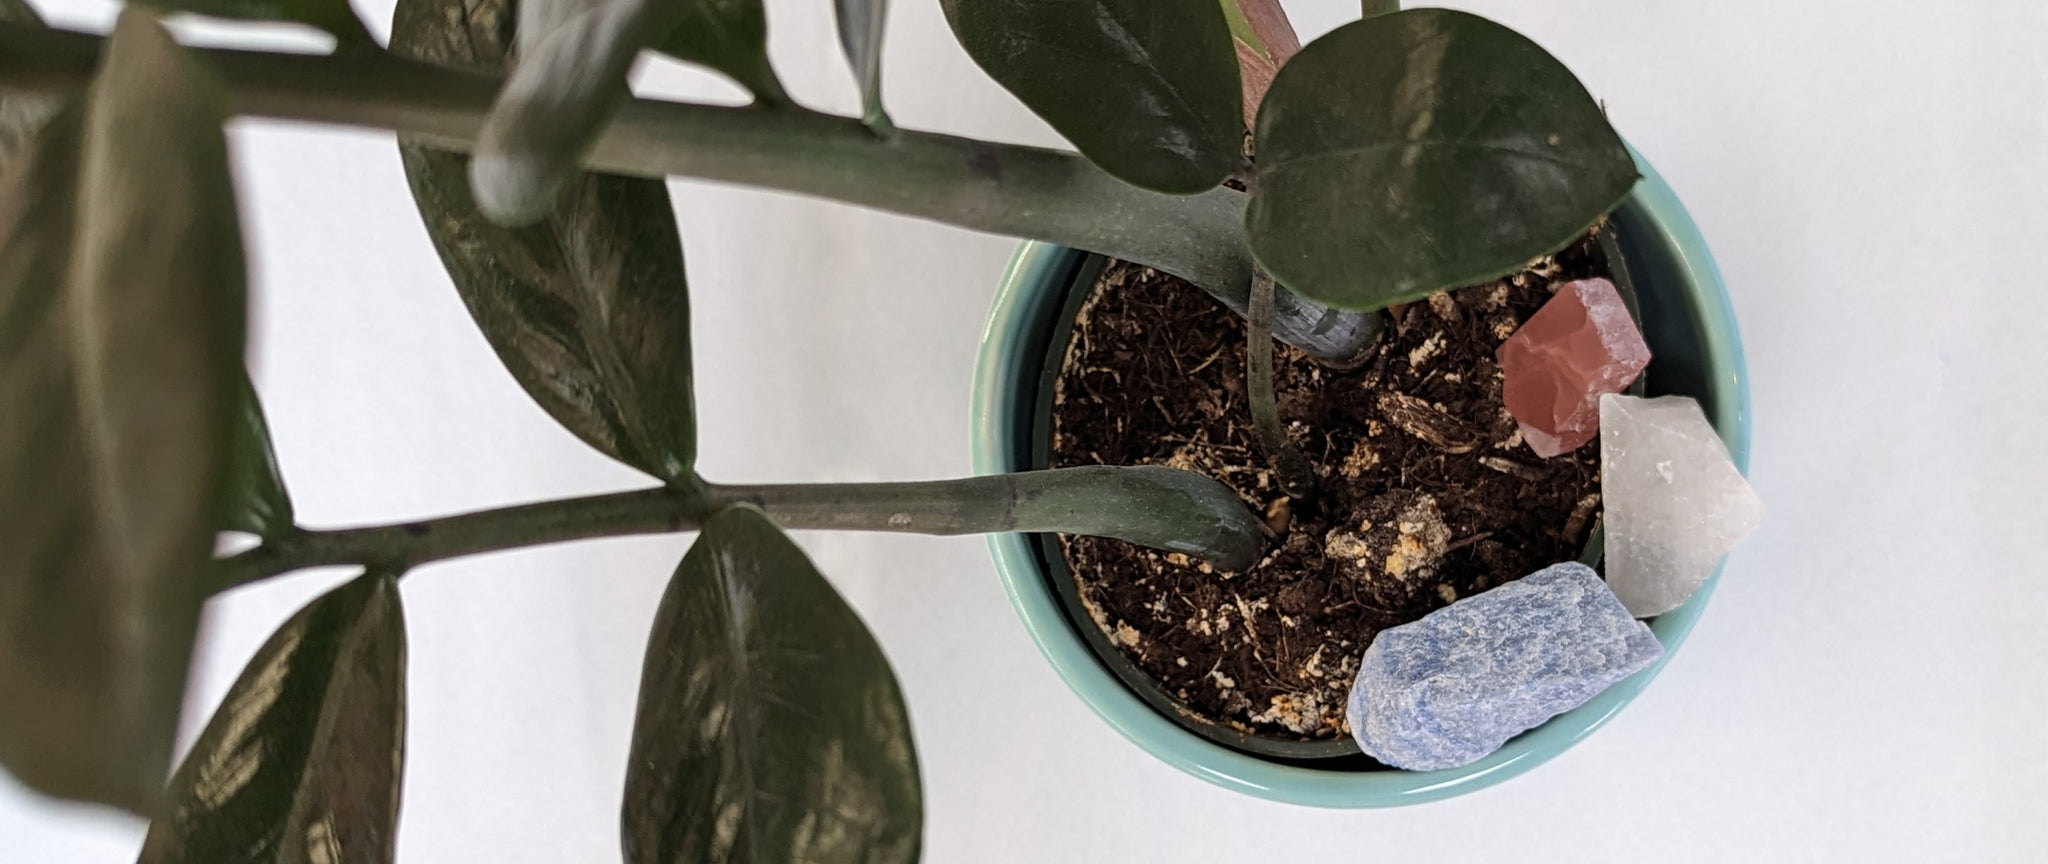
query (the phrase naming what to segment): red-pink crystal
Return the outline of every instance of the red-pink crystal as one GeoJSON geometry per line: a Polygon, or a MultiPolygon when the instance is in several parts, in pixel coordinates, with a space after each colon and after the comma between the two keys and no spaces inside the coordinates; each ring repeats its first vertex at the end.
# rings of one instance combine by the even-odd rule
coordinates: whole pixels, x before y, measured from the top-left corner
{"type": "Polygon", "coordinates": [[[1570,281],[1496,350],[1505,377],[1503,395],[1508,411],[1518,422],[1524,439],[1539,456],[1548,458],[1577,449],[1597,437],[1600,395],[1623,392],[1650,362],[1650,351],[1613,284],[1605,278],[1570,281]]]}

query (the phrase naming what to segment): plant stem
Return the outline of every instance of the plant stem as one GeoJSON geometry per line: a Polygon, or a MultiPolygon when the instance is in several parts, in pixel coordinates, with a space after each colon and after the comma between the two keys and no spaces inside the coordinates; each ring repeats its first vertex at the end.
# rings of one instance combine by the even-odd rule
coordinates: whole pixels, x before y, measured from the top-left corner
{"type": "Polygon", "coordinates": [[[401,572],[423,563],[492,551],[602,537],[676,532],[693,529],[713,510],[665,487],[513,506],[414,522],[336,530],[302,530],[217,562],[209,590],[214,593],[280,574],[312,567],[357,565],[401,572]]]}
{"type": "Polygon", "coordinates": [[[1276,287],[1272,277],[1259,268],[1253,278],[1247,327],[1247,396],[1255,430],[1262,450],[1273,467],[1280,489],[1291,497],[1300,498],[1313,493],[1315,474],[1307,459],[1288,437],[1280,419],[1274,390],[1273,339],[1271,328],[1272,302],[1276,287]]]}
{"type": "Polygon", "coordinates": [[[1254,564],[1263,547],[1259,525],[1233,491],[1208,477],[1161,466],[1087,466],[927,482],[764,486],[709,486],[706,494],[718,506],[738,502],[753,503],[784,527],[898,532],[943,535],[1020,531],[1103,536],[1210,559],[1232,570],[1254,564]]]}
{"type": "Polygon", "coordinates": [[[283,573],[312,567],[356,565],[402,572],[428,562],[494,551],[601,537],[679,532],[694,529],[718,509],[737,503],[753,503],[785,529],[834,529],[946,535],[1016,531],[1101,535],[1206,558],[1233,570],[1251,566],[1264,549],[1257,522],[1227,487],[1200,475],[1157,466],[1116,467],[1094,466],[926,482],[795,485],[703,485],[692,491],[659,488],[527,504],[413,522],[337,530],[300,530],[218,562],[208,589],[212,594],[283,573]]]}
{"type": "Polygon", "coordinates": [[[1367,18],[1399,11],[1401,6],[1399,0],[1361,0],[1361,6],[1362,18],[1367,18]]]}
{"type": "MultiPolygon", "coordinates": [[[[589,168],[639,176],[684,176],[808,194],[991,233],[1036,239],[1145,264],[1187,279],[1244,313],[1252,258],[1242,236],[1245,195],[1225,187],[1189,197],[1156,193],[1123,183],[1072,153],[905,130],[881,138],[857,120],[787,106],[738,108],[635,99],[625,105],[586,159],[589,168]]],[[[324,56],[217,49],[188,49],[209,63],[226,86],[237,114],[394,130],[434,146],[468,150],[502,81],[498,77],[404,59],[368,46],[324,56]]],[[[102,39],[86,34],[0,23],[0,87],[51,92],[76,91],[91,80],[102,39]]],[[[1277,301],[1276,333],[1318,358],[1339,363],[1355,355],[1371,339],[1358,322],[1367,314],[1339,311],[1285,292],[1277,301]]]]}

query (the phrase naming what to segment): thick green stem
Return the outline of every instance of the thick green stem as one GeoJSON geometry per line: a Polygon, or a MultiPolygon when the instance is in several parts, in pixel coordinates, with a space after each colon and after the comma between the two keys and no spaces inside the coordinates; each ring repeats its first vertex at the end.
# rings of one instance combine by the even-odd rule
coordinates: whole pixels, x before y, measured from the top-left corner
{"type": "Polygon", "coordinates": [[[1251,566],[1264,548],[1260,526],[1233,491],[1208,477],[1161,466],[1089,466],[939,481],[895,483],[767,486],[709,486],[708,496],[720,506],[736,502],[753,503],[785,527],[902,532],[939,535],[1018,531],[1096,535],[1203,557],[1232,570],[1251,566]]]}
{"type": "Polygon", "coordinates": [[[1361,6],[1362,18],[1367,18],[1399,11],[1401,6],[1399,0],[1361,0],[1361,6]]]}
{"type": "Polygon", "coordinates": [[[280,574],[311,567],[357,565],[402,572],[418,564],[493,551],[603,537],[676,532],[695,528],[713,509],[671,489],[661,488],[535,503],[407,523],[336,530],[305,530],[270,540],[256,548],[217,562],[209,590],[217,592],[280,574]]]}
{"type": "Polygon", "coordinates": [[[757,506],[784,528],[857,530],[946,535],[1016,531],[1097,535],[1202,557],[1231,570],[1250,567],[1264,550],[1260,524],[1227,487],[1200,475],[1157,466],[1118,467],[1096,466],[927,482],[809,485],[704,485],[694,491],[659,488],[521,505],[408,523],[337,530],[304,530],[267,541],[264,545],[218,562],[210,590],[214,592],[308,567],[355,565],[403,571],[423,563],[493,551],[602,537],[691,531],[718,508],[742,502],[757,506]]]}
{"type": "MultiPolygon", "coordinates": [[[[1201,286],[1243,313],[1252,260],[1242,234],[1245,195],[1224,187],[1194,196],[1166,195],[1125,184],[1069,152],[904,130],[880,137],[859,121],[796,108],[737,108],[635,99],[629,101],[585,160],[592,169],[642,176],[683,176],[803,193],[996,234],[1038,239],[1157,267],[1201,286]]],[[[226,85],[237,114],[388,129],[459,151],[470,147],[502,81],[498,77],[408,60],[367,47],[326,56],[195,48],[226,85]]],[[[93,35],[0,24],[0,87],[46,91],[76,90],[90,81],[102,40],[93,35]]],[[[1317,357],[1339,363],[1355,355],[1371,338],[1361,314],[1334,310],[1288,293],[1277,300],[1276,333],[1317,357]]]]}
{"type": "Polygon", "coordinates": [[[1271,277],[1260,268],[1253,277],[1247,327],[1247,398],[1257,437],[1282,491],[1293,497],[1305,497],[1314,490],[1314,472],[1307,459],[1288,437],[1279,415],[1274,389],[1272,317],[1272,303],[1276,286],[1271,277]]]}

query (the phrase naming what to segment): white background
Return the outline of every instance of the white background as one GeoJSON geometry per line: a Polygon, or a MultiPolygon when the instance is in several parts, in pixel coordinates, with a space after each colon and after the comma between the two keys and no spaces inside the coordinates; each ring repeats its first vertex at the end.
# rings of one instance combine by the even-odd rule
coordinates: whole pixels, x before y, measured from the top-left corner
{"type": "MultiPolygon", "coordinates": [[[[1042,662],[1004,600],[981,540],[810,534],[798,538],[878,633],[907,691],[924,772],[927,861],[2048,861],[2048,544],[2048,347],[2048,5],[2026,1],[1455,2],[1523,30],[1566,61],[1679,192],[1710,241],[1731,289],[1751,367],[1755,426],[1753,480],[1769,509],[1765,527],[1740,547],[1694,637],[1642,697],[1593,738],[1528,776],[1452,801],[1382,812],[1329,812],[1271,804],[1206,786],[1147,757],[1096,720],[1042,662]]],[[[254,277],[253,363],[303,521],[320,526],[379,522],[643,484],[554,427],[498,366],[449,287],[410,202],[388,134],[243,121],[233,135],[254,277]]],[[[977,336],[1011,241],[789,196],[674,182],[693,287],[704,473],[725,481],[886,480],[965,475],[967,396],[977,336]]],[[[652,607],[688,536],[587,543],[441,564],[408,577],[411,718],[400,861],[595,862],[617,860],[617,804],[638,669],[652,607]]],[[[974,68],[946,31],[936,0],[899,0],[891,15],[885,80],[899,125],[1043,144],[1059,139],[974,68]]],[[[142,827],[112,813],[36,800],[0,775],[0,861],[131,861],[142,827]]],[[[342,573],[287,578],[214,601],[187,722],[195,728],[271,628],[342,573]]],[[[769,3],[773,59],[800,101],[844,112],[857,107],[823,0],[769,3]]],[[[738,91],[705,75],[663,65],[642,72],[642,93],[728,100],[738,91]]],[[[56,23],[104,30],[115,8],[102,2],[33,0],[56,23]]],[[[1350,0],[1289,3],[1307,37],[1356,17],[1350,0]]],[[[357,2],[381,34],[390,4],[357,2]]]]}

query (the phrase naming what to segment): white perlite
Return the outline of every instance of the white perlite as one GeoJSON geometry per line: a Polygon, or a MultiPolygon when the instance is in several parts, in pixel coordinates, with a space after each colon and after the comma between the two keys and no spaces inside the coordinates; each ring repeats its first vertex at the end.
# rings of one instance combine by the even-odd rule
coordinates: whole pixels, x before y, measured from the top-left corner
{"type": "Polygon", "coordinates": [[[1604,509],[1606,581],[1632,614],[1640,618],[1662,614],[1682,604],[1711,574],[1732,545],[1759,527],[1763,505],[1731,460],[1725,446],[1693,398],[1672,396],[1649,399],[1607,394],[1600,401],[1601,480],[1604,509]]]}

